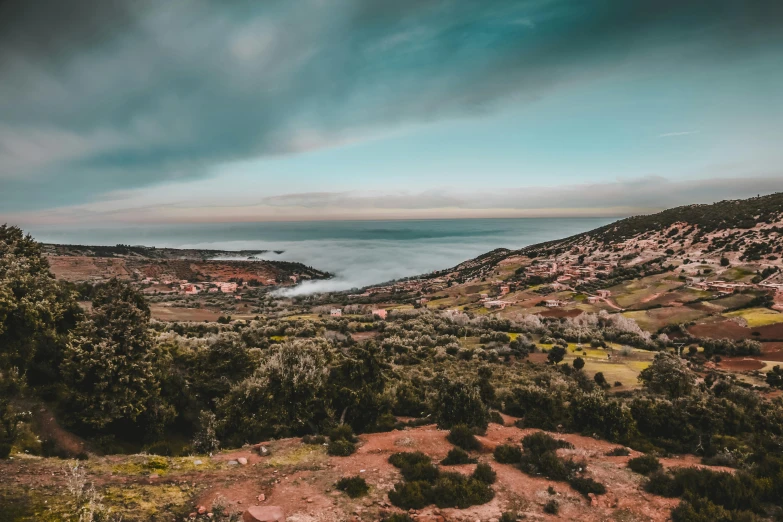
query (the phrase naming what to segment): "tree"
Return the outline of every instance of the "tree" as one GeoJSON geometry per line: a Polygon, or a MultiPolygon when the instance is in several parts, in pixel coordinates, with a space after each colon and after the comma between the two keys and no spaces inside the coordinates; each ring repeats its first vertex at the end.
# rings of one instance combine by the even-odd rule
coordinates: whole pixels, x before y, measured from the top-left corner
{"type": "Polygon", "coordinates": [[[594,380],[596,384],[597,384],[601,387],[605,387],[607,384],[606,378],[602,372],[597,372],[594,376],[594,380]]]}
{"type": "Polygon", "coordinates": [[[729,259],[725,257],[721,257],[720,261],[720,265],[723,267],[726,267],[730,265],[730,263],[729,259]]]}
{"type": "Polygon", "coordinates": [[[141,294],[123,282],[113,279],[97,292],[93,302],[93,313],[79,324],[70,334],[62,369],[64,380],[68,388],[67,405],[75,423],[97,430],[104,430],[116,423],[118,430],[136,423],[144,415],[156,416],[165,412],[159,401],[159,354],[148,331],[150,311],[141,294]]]}
{"type": "Polygon", "coordinates": [[[464,424],[471,428],[476,427],[482,430],[486,429],[489,419],[488,409],[481,399],[481,393],[478,386],[448,379],[441,375],[437,381],[437,390],[436,399],[433,410],[436,414],[439,429],[449,429],[457,424],[464,424]]]}
{"type": "Polygon", "coordinates": [[[252,376],[234,386],[224,399],[218,402],[218,431],[222,440],[235,445],[270,437],[290,436],[317,432],[334,413],[329,407],[327,382],[329,376],[328,351],[323,345],[308,340],[283,343],[275,350],[252,376]]]}
{"type": "Polygon", "coordinates": [[[766,377],[766,381],[769,386],[783,389],[783,370],[780,365],[775,365],[772,370],[767,373],[766,377]]]}
{"type": "Polygon", "coordinates": [[[24,235],[20,228],[1,225],[0,230],[0,371],[15,368],[33,384],[52,383],[59,378],[58,371],[68,330],[73,327],[81,314],[73,292],[58,284],[50,272],[48,262],[42,254],[41,246],[28,235],[24,235]]]}
{"type": "Polygon", "coordinates": [[[585,365],[585,360],[581,357],[576,357],[573,362],[573,367],[578,370],[579,370],[583,369],[585,365]]]}
{"type": "Polygon", "coordinates": [[[655,357],[651,365],[642,371],[638,378],[649,391],[666,395],[671,398],[676,398],[689,395],[694,388],[696,379],[694,374],[687,367],[684,361],[679,357],[667,352],[660,352],[655,357]]]}
{"type": "Polygon", "coordinates": [[[556,365],[563,360],[566,353],[566,349],[560,346],[553,346],[550,350],[547,357],[548,361],[553,364],[556,365]]]}

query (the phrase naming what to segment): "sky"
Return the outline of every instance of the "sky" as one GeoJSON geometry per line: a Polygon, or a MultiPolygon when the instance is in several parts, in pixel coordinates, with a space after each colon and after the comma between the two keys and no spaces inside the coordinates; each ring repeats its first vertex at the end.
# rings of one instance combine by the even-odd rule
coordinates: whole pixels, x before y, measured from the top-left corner
{"type": "Polygon", "coordinates": [[[783,192],[783,2],[760,0],[309,0],[286,1],[149,0],[7,0],[0,4],[0,222],[28,225],[105,226],[136,224],[309,220],[556,216],[619,216],[655,211],[666,207],[783,192]]]}

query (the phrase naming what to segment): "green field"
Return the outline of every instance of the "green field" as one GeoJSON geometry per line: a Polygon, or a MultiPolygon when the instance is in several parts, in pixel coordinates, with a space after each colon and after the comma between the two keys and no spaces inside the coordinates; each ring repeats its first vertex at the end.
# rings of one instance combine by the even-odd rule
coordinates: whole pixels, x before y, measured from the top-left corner
{"type": "Polygon", "coordinates": [[[727,317],[740,317],[746,321],[749,327],[753,328],[783,322],[783,314],[766,308],[750,308],[722,314],[727,317]]]}

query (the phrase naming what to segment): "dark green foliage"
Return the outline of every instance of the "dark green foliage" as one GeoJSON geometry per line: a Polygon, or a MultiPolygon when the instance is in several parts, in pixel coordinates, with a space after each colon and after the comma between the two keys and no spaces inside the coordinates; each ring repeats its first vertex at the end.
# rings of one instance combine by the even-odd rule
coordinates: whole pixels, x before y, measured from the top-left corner
{"type": "Polygon", "coordinates": [[[601,495],[606,493],[606,489],[604,485],[588,477],[580,477],[572,477],[568,482],[571,487],[586,497],[591,493],[595,495],[601,495]]]}
{"type": "Polygon", "coordinates": [[[583,358],[581,357],[577,357],[573,360],[572,364],[575,369],[580,370],[585,367],[585,362],[583,358]]]}
{"type": "Polygon", "coordinates": [[[496,481],[497,475],[490,465],[486,463],[479,463],[472,474],[471,477],[487,484],[492,484],[496,481]]]}
{"type": "Polygon", "coordinates": [[[569,448],[573,448],[572,444],[566,441],[556,439],[543,432],[538,432],[525,436],[522,440],[522,445],[526,452],[538,455],[548,452],[556,451],[558,449],[569,448]]]}
{"type": "Polygon", "coordinates": [[[759,480],[744,472],[729,473],[725,472],[717,472],[702,468],[677,468],[668,473],[660,472],[652,473],[644,487],[648,492],[669,497],[676,497],[686,495],[703,498],[728,510],[744,510],[759,511],[760,503],[764,498],[780,504],[781,499],[772,493],[770,481],[766,480],[759,480]]]}
{"type": "Polygon", "coordinates": [[[447,436],[447,440],[453,444],[467,451],[477,451],[481,449],[481,443],[476,438],[472,430],[467,425],[459,424],[452,427],[452,428],[447,436]]]}
{"type": "Polygon", "coordinates": [[[783,368],[779,365],[775,365],[766,375],[766,381],[769,386],[783,389],[783,368]]]}
{"type": "Polygon", "coordinates": [[[517,464],[520,462],[522,455],[522,451],[519,447],[505,444],[496,446],[494,453],[494,457],[497,462],[505,464],[517,464]]]}
{"type": "Polygon", "coordinates": [[[520,519],[519,518],[516,513],[510,512],[504,512],[501,516],[499,520],[499,522],[516,522],[520,519]]]}
{"type": "Polygon", "coordinates": [[[490,412],[489,422],[501,425],[502,426],[505,422],[502,416],[498,412],[494,410],[490,412]]]}
{"type": "Polygon", "coordinates": [[[689,497],[672,510],[671,514],[673,522],[755,522],[759,520],[753,513],[748,511],[728,510],[705,499],[700,497],[689,497]]]}
{"type": "Polygon", "coordinates": [[[603,373],[601,372],[597,372],[594,376],[594,380],[596,384],[597,384],[601,387],[603,387],[607,386],[607,382],[605,377],[603,373]]]}
{"type": "Polygon", "coordinates": [[[547,354],[547,359],[550,363],[555,365],[562,361],[566,353],[566,349],[560,346],[553,346],[549,351],[548,356],[547,354]]]}
{"type": "Polygon", "coordinates": [[[457,465],[475,463],[476,459],[470,457],[468,453],[463,450],[459,448],[452,448],[448,453],[446,457],[441,461],[441,465],[457,465]]]}
{"type": "Polygon", "coordinates": [[[559,504],[555,499],[550,499],[545,505],[543,509],[545,513],[553,515],[557,515],[559,511],[559,504]]]}
{"type": "Polygon", "coordinates": [[[355,476],[351,477],[342,477],[335,485],[336,489],[344,492],[351,498],[357,498],[365,495],[369,491],[369,487],[364,479],[359,476],[355,476]]]}
{"type": "Polygon", "coordinates": [[[327,438],[322,435],[306,435],[302,437],[302,442],[305,444],[318,445],[322,445],[327,442],[327,438]]]}
{"type": "Polygon", "coordinates": [[[67,332],[76,324],[82,313],[76,301],[76,293],[57,282],[49,271],[49,264],[42,252],[41,245],[17,227],[0,225],[0,372],[13,368],[32,385],[50,385],[59,380],[59,368],[66,342],[67,332]]]}
{"type": "Polygon", "coordinates": [[[437,467],[432,465],[430,457],[420,452],[402,452],[393,454],[389,458],[389,462],[396,467],[400,469],[403,476],[407,481],[417,481],[421,480],[429,482],[436,480],[439,475],[439,471],[437,467]]]}
{"type": "Polygon", "coordinates": [[[463,424],[472,428],[486,429],[489,419],[489,410],[482,400],[479,388],[476,386],[444,378],[440,378],[437,384],[437,395],[436,402],[438,406],[436,411],[438,428],[443,429],[449,429],[456,424],[463,424]]]}
{"type": "Polygon", "coordinates": [[[503,412],[522,418],[517,427],[529,427],[550,430],[556,430],[558,425],[563,425],[567,423],[567,410],[561,399],[542,386],[529,385],[522,387],[516,387],[511,390],[511,395],[504,398],[506,408],[503,412]]]}
{"type": "MultiPolygon", "coordinates": [[[[418,452],[396,453],[390,456],[389,462],[400,469],[406,481],[395,484],[394,490],[389,492],[389,499],[395,505],[404,509],[419,509],[433,503],[442,508],[451,507],[465,508],[473,505],[486,503],[494,497],[494,492],[488,484],[472,476],[468,477],[458,473],[441,473],[436,466],[431,465],[431,459],[425,454],[418,452]]],[[[484,478],[488,478],[486,473],[482,471],[484,478]]]]}
{"type": "Polygon", "coordinates": [[[625,442],[633,438],[636,432],[636,426],[630,410],[620,402],[615,400],[607,400],[603,393],[589,393],[574,398],[571,402],[569,409],[571,416],[571,424],[574,429],[585,434],[597,434],[609,440],[617,442],[625,442]]]}
{"type": "Polygon", "coordinates": [[[652,455],[642,455],[638,457],[630,459],[627,464],[630,469],[635,472],[644,475],[648,475],[654,472],[656,472],[662,469],[662,465],[656,457],[652,455]]]}
{"type": "Polygon", "coordinates": [[[687,367],[684,361],[677,356],[666,352],[660,352],[655,357],[651,365],[640,372],[639,379],[649,391],[666,395],[671,398],[677,398],[690,394],[695,385],[696,377],[687,367]]]}
{"type": "Polygon", "coordinates": [[[332,429],[329,433],[329,438],[334,441],[337,440],[345,440],[355,444],[358,440],[355,436],[351,426],[346,424],[342,424],[332,429]]]}
{"type": "Polygon", "coordinates": [[[420,509],[432,503],[431,500],[432,496],[431,492],[432,486],[430,482],[424,481],[408,481],[406,482],[400,482],[396,483],[393,490],[389,491],[388,495],[390,502],[394,505],[403,509],[420,509]]]}
{"type": "Polygon", "coordinates": [[[125,435],[131,430],[144,428],[148,431],[160,430],[170,413],[161,402],[159,389],[161,364],[159,351],[154,344],[148,330],[150,311],[141,294],[125,283],[113,279],[97,292],[93,301],[93,313],[71,332],[62,367],[63,378],[68,388],[67,405],[71,423],[88,429],[111,431],[125,435]]]}
{"type": "Polygon", "coordinates": [[[348,456],[354,453],[356,449],[355,444],[347,440],[343,439],[339,439],[337,440],[330,440],[327,447],[327,454],[334,456],[348,456]]]}
{"type": "Polygon", "coordinates": [[[624,447],[618,447],[613,449],[606,453],[607,456],[629,456],[630,454],[630,450],[624,447]]]}

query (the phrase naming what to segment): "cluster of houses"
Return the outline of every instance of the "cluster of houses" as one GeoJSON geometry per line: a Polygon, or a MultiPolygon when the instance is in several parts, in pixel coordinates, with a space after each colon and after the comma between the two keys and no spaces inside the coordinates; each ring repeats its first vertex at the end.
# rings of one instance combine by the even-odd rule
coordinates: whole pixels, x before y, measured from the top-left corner
{"type": "Polygon", "coordinates": [[[611,271],[612,267],[617,266],[617,262],[586,262],[582,264],[576,264],[551,262],[532,265],[526,269],[526,276],[536,276],[548,278],[556,277],[556,283],[563,285],[579,285],[597,281],[599,275],[608,275],[611,271]]]}
{"type": "MultiPolygon", "coordinates": [[[[378,318],[386,320],[388,311],[384,309],[372,309],[371,314],[373,316],[380,317],[378,318]]],[[[342,317],[342,308],[332,308],[330,311],[330,317],[342,317]]]]}

